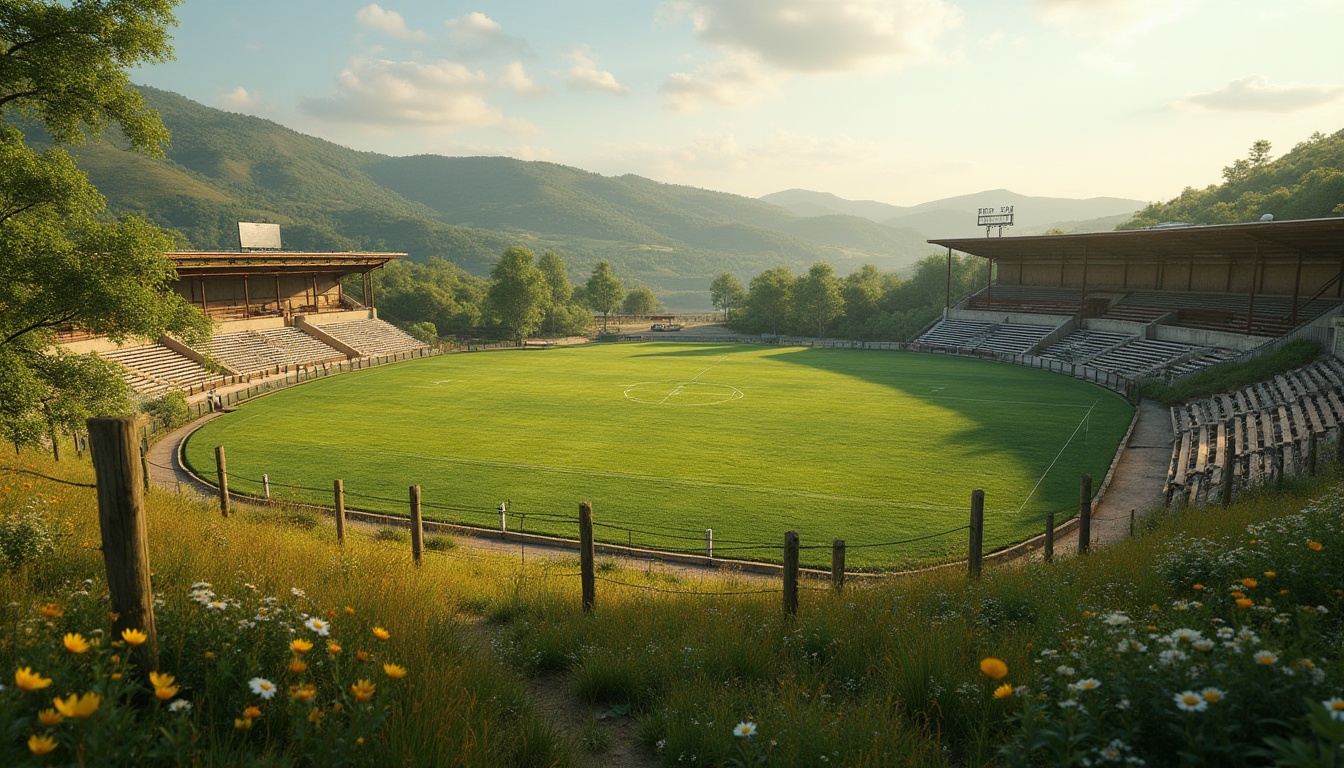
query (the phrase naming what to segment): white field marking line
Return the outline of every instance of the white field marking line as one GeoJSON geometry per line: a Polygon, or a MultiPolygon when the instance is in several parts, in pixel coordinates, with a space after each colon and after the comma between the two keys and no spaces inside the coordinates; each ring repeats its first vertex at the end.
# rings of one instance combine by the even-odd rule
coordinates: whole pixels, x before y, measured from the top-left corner
{"type": "MultiPolygon", "coordinates": [[[[373,448],[365,446],[360,451],[427,461],[525,471],[615,479],[634,480],[701,488],[724,488],[767,495],[865,504],[900,509],[912,509],[942,511],[965,511],[962,506],[933,504],[911,501],[896,501],[874,498],[845,496],[791,489],[754,486],[737,483],[708,481],[629,473],[472,459],[455,457],[431,456],[401,451],[373,448]]],[[[324,448],[331,447],[314,443],[305,443],[310,446],[324,448]]]]}
{"type": "Polygon", "coordinates": [[[713,364],[699,373],[694,377],[680,385],[670,392],[657,404],[661,405],[667,402],[668,399],[680,393],[685,386],[689,384],[694,383],[703,375],[707,372],[723,362],[728,356],[724,355],[713,364]]]}
{"type": "Polygon", "coordinates": [[[1016,514],[1020,514],[1036,491],[1072,441],[1088,421],[1091,411],[1100,400],[1094,402],[1093,406],[1084,415],[1080,422],[1064,445],[1057,454],[1055,458],[1047,468],[1031,491],[1023,501],[1016,514]]]}

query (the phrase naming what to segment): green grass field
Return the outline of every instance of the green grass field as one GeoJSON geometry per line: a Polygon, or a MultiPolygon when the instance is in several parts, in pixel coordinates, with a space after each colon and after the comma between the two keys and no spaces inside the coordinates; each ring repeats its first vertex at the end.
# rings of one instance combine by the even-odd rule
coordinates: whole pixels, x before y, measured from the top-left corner
{"type": "Polygon", "coordinates": [[[1019,541],[1042,530],[1046,513],[1076,510],[1079,475],[1087,471],[1099,484],[1133,413],[1126,401],[1107,390],[1057,375],[1003,364],[922,354],[704,344],[648,343],[441,356],[328,378],[252,401],[197,431],[186,445],[186,460],[203,477],[214,478],[214,445],[226,446],[232,489],[257,494],[262,473],[269,473],[275,496],[330,502],[332,478],[344,479],[348,507],[405,514],[408,485],[421,484],[427,518],[495,527],[499,502],[510,499],[510,528],[576,537],[578,501],[592,500],[598,540],[702,551],[704,528],[713,528],[717,555],[778,560],[784,531],[800,533],[805,564],[829,563],[830,541],[845,538],[852,567],[898,567],[965,554],[965,531],[894,546],[871,546],[936,534],[967,524],[971,490],[986,490],[986,549],[1019,541]]]}

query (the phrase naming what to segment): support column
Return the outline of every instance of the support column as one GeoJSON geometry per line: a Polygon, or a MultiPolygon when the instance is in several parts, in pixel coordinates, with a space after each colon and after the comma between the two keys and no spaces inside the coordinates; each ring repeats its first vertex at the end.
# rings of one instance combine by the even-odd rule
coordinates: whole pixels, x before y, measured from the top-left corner
{"type": "Polygon", "coordinates": [[[205,279],[200,277],[201,295],[201,299],[202,313],[208,315],[208,306],[206,292],[205,279]]]}
{"type": "Polygon", "coordinates": [[[1088,251],[1087,246],[1084,244],[1083,249],[1082,277],[1081,284],[1081,294],[1078,315],[1079,320],[1083,319],[1084,307],[1087,296],[1088,251]]]}
{"type": "Polygon", "coordinates": [[[1255,299],[1261,278],[1261,256],[1260,247],[1257,243],[1256,254],[1253,269],[1251,291],[1249,301],[1247,322],[1246,325],[1246,334],[1251,334],[1252,330],[1254,313],[1255,299]]]}
{"type": "Polygon", "coordinates": [[[945,308],[950,310],[950,305],[952,278],[951,274],[952,268],[952,250],[949,246],[947,253],[947,267],[946,290],[946,299],[945,308]]]}
{"type": "Polygon", "coordinates": [[[1297,323],[1297,317],[1299,309],[1300,285],[1303,262],[1303,258],[1300,249],[1297,253],[1295,280],[1293,298],[1292,311],[1290,319],[1290,323],[1295,327],[1297,323]]]}
{"type": "Polygon", "coordinates": [[[283,314],[282,301],[280,287],[280,276],[278,272],[274,275],[276,307],[278,313],[283,314]]]}
{"type": "Polygon", "coordinates": [[[250,302],[250,294],[247,274],[243,274],[243,281],[245,305],[245,319],[251,317],[250,302]]]}

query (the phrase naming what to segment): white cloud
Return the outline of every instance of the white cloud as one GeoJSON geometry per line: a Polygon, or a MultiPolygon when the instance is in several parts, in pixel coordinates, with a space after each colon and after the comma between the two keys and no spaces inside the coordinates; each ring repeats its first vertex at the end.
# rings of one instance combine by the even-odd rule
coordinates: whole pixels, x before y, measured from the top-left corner
{"type": "Polygon", "coordinates": [[[333,94],[327,97],[304,99],[300,105],[305,114],[328,121],[355,124],[376,128],[413,127],[450,130],[465,127],[488,127],[505,124],[505,118],[485,100],[493,86],[491,79],[480,71],[473,72],[457,62],[441,61],[431,64],[402,61],[354,59],[338,77],[333,94]]]}
{"type": "Polygon", "coordinates": [[[736,107],[748,106],[777,93],[779,83],[785,78],[781,75],[763,70],[757,57],[741,54],[699,67],[694,73],[675,73],[669,76],[661,87],[669,109],[682,112],[694,112],[709,104],[736,107]]]}
{"type": "Polygon", "coordinates": [[[1282,113],[1306,110],[1323,105],[1344,100],[1344,86],[1332,86],[1297,84],[1274,85],[1263,75],[1252,75],[1228,83],[1209,92],[1189,95],[1173,103],[1176,108],[1195,111],[1282,113]]]}
{"type": "Polygon", "coordinates": [[[219,96],[214,101],[215,106],[228,111],[239,112],[246,112],[258,105],[260,101],[257,96],[248,92],[243,86],[239,86],[219,96]]]}
{"type": "Polygon", "coordinates": [[[678,145],[635,144],[609,146],[604,153],[606,160],[627,167],[643,167],[665,180],[680,183],[710,175],[746,172],[768,176],[782,169],[795,178],[816,170],[830,172],[845,166],[860,165],[867,167],[888,154],[885,148],[870,142],[857,141],[847,136],[820,138],[779,131],[764,139],[744,146],[734,135],[726,133],[701,133],[688,142],[678,145]]]}
{"type": "Polygon", "coordinates": [[[866,69],[895,61],[933,57],[939,36],[962,23],[963,12],[941,0],[673,0],[667,7],[673,18],[689,16],[700,40],[727,50],[755,54],[764,62],[786,71],[815,73],[866,69]]]}
{"type": "Polygon", "coordinates": [[[1157,27],[1177,20],[1191,11],[1199,0],[1034,0],[1035,13],[1044,23],[1059,27],[1078,37],[1096,38],[1129,39],[1157,27]]]}
{"type": "Polygon", "coordinates": [[[546,93],[548,89],[536,85],[532,79],[526,72],[521,62],[514,61],[504,67],[498,79],[498,83],[502,87],[522,95],[532,96],[546,93]]]}
{"type": "Polygon", "coordinates": [[[1079,54],[1079,62],[1087,67],[1116,74],[1127,74],[1135,71],[1137,65],[1132,61],[1120,58],[1106,51],[1098,49],[1090,49],[1079,54]]]}
{"type": "Polygon", "coordinates": [[[386,10],[375,3],[360,9],[355,16],[356,20],[362,27],[380,32],[396,39],[412,42],[421,42],[427,39],[426,33],[421,30],[413,30],[409,28],[400,13],[386,10]]]}
{"type": "Polygon", "coordinates": [[[531,56],[530,47],[524,39],[506,33],[501,25],[481,12],[477,11],[444,22],[449,30],[449,35],[461,55],[471,57],[502,53],[526,56],[531,56]]]}
{"type": "Polygon", "coordinates": [[[622,95],[628,92],[627,88],[619,83],[611,72],[598,69],[595,61],[585,50],[577,50],[570,54],[573,64],[567,73],[566,81],[571,89],[605,92],[622,95]]]}

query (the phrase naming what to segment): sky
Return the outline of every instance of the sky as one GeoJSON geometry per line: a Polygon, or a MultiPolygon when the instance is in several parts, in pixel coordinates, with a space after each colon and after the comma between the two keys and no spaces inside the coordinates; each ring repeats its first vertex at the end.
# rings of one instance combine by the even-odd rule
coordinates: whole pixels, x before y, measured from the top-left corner
{"type": "Polygon", "coordinates": [[[1110,196],[1157,202],[1221,180],[1221,170],[1261,138],[1271,140],[1276,157],[1313,134],[1344,130],[1344,0],[477,0],[471,3],[440,0],[186,0],[178,8],[174,60],[133,70],[132,79],[226,110],[258,116],[346,146],[388,154],[499,155],[560,163],[607,175],[628,174],[755,197],[796,187],[903,206],[1000,187],[1029,195],[1084,198],[1110,196]]]}

